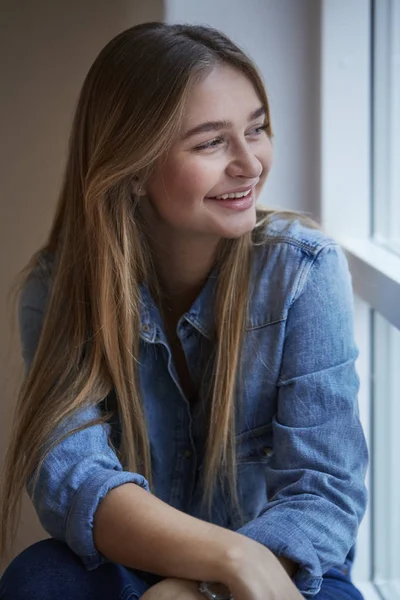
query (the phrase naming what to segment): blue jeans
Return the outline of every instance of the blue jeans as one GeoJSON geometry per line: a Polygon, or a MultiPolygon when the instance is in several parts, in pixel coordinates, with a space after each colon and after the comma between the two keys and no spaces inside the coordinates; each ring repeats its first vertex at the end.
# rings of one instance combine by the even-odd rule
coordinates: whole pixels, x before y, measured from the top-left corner
{"type": "MultiPolygon", "coordinates": [[[[104,564],[93,571],[87,571],[77,556],[63,543],[50,538],[37,543],[23,551],[9,566],[0,581],[0,600],[133,600],[139,598],[153,584],[161,578],[128,569],[113,563],[104,564]]],[[[338,570],[331,570],[325,575],[322,589],[313,600],[362,600],[361,594],[350,582],[349,574],[338,570]]]]}

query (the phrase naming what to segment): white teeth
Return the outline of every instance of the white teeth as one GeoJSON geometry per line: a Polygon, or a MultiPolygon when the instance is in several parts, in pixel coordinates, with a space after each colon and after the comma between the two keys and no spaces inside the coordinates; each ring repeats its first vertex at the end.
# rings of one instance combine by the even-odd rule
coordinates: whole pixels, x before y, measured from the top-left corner
{"type": "Polygon", "coordinates": [[[216,199],[229,199],[227,198],[233,199],[242,198],[249,195],[251,193],[251,189],[245,192],[233,193],[225,194],[220,196],[216,196],[216,199]]]}

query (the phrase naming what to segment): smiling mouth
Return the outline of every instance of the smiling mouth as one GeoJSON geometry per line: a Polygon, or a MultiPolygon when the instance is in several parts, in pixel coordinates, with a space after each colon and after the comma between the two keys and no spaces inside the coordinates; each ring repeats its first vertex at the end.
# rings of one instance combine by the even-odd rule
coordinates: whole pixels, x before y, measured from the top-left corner
{"type": "Polygon", "coordinates": [[[213,197],[212,199],[222,200],[231,199],[241,199],[246,197],[250,194],[251,194],[252,189],[249,190],[245,192],[235,193],[229,193],[218,196],[213,197]]]}
{"type": "Polygon", "coordinates": [[[240,199],[245,198],[250,195],[253,190],[255,186],[251,186],[253,187],[247,188],[247,189],[235,192],[231,192],[211,197],[206,197],[206,199],[215,200],[225,200],[229,199],[236,200],[240,199]]]}
{"type": "Polygon", "coordinates": [[[225,210],[239,212],[247,210],[254,205],[254,200],[253,187],[247,192],[242,192],[234,194],[226,194],[212,198],[206,198],[206,201],[223,208],[225,210]]]}

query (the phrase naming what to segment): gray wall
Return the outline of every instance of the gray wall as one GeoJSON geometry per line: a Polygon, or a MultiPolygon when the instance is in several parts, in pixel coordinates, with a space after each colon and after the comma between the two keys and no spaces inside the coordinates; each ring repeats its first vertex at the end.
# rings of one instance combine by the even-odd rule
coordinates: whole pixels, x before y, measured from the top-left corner
{"type": "MultiPolygon", "coordinates": [[[[64,2],[60,0],[2,0],[0,4],[0,54],[2,81],[0,100],[0,128],[2,140],[0,163],[0,346],[0,386],[3,393],[0,405],[0,457],[4,454],[17,388],[23,374],[16,331],[11,338],[11,314],[7,304],[7,295],[16,275],[37,247],[44,242],[52,219],[61,181],[68,135],[77,94],[90,64],[104,44],[118,32],[138,22],[165,18],[170,22],[183,21],[207,23],[220,28],[230,35],[249,52],[261,69],[271,101],[273,126],[275,131],[275,163],[265,190],[264,201],[272,205],[307,210],[316,216],[319,191],[319,76],[319,0],[168,0],[164,3],[160,0],[93,0],[64,2]]],[[[17,551],[44,535],[29,503],[25,501],[17,551]]]]}

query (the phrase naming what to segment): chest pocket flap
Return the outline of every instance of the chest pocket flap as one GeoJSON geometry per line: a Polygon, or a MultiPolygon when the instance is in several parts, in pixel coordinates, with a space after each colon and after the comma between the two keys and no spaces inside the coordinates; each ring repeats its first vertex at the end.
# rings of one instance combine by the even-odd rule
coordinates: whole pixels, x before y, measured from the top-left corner
{"type": "Polygon", "coordinates": [[[273,442],[272,423],[269,423],[260,427],[254,428],[236,436],[236,448],[237,464],[252,462],[267,462],[271,457],[273,453],[273,442]]]}

